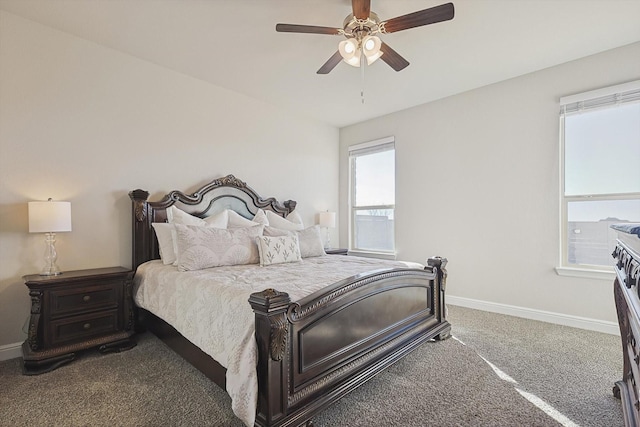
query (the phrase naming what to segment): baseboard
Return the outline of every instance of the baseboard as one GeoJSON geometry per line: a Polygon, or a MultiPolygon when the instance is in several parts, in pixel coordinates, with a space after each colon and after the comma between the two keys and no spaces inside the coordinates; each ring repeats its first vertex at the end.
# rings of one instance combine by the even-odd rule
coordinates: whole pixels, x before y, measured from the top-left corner
{"type": "Polygon", "coordinates": [[[615,322],[611,322],[588,318],[521,307],[455,296],[447,295],[446,300],[447,304],[513,316],[583,329],[615,335],[620,335],[619,325],[615,322]]]}
{"type": "Polygon", "coordinates": [[[21,348],[23,343],[15,343],[11,344],[0,346],[0,361],[2,361],[20,357],[22,357],[22,352],[21,348]]]}

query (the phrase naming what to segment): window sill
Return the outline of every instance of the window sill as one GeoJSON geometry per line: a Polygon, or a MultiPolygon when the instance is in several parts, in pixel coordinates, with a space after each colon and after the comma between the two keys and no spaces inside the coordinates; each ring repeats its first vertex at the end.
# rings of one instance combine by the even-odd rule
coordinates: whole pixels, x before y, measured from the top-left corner
{"type": "Polygon", "coordinates": [[[561,276],[574,277],[594,279],[604,280],[608,281],[613,282],[617,274],[612,270],[614,269],[609,270],[603,269],[600,270],[596,269],[590,269],[574,267],[556,267],[555,270],[557,274],[561,276]]]}
{"type": "Polygon", "coordinates": [[[365,257],[382,259],[391,260],[396,260],[396,254],[394,253],[372,252],[368,251],[356,250],[349,250],[348,253],[349,255],[365,257]]]}

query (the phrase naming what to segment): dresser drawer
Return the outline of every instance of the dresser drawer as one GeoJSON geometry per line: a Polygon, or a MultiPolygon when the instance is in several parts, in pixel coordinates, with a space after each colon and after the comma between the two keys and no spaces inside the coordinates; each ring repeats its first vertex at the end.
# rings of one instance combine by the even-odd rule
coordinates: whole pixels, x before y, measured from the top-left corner
{"type": "Polygon", "coordinates": [[[84,288],[52,290],[50,293],[50,309],[49,314],[53,317],[93,310],[104,309],[118,306],[122,284],[118,282],[111,282],[93,286],[82,287],[84,288]]]}
{"type": "Polygon", "coordinates": [[[53,321],[49,324],[51,329],[49,334],[51,341],[48,345],[56,345],[78,341],[118,331],[118,310],[113,310],[94,313],[87,315],[69,317],[53,321]]]}

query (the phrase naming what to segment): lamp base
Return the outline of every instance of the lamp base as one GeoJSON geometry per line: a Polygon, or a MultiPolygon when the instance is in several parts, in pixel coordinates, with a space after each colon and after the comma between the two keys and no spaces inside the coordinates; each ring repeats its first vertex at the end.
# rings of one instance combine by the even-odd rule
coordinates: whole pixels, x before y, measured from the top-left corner
{"type": "Polygon", "coordinates": [[[45,262],[45,265],[39,274],[41,276],[56,276],[62,274],[61,270],[56,263],[57,258],[57,254],[55,246],[55,233],[51,232],[46,234],[45,245],[45,254],[44,258],[45,262]]]}
{"type": "Polygon", "coordinates": [[[63,273],[60,270],[54,271],[44,269],[38,274],[41,276],[55,276],[60,275],[63,273]]]}

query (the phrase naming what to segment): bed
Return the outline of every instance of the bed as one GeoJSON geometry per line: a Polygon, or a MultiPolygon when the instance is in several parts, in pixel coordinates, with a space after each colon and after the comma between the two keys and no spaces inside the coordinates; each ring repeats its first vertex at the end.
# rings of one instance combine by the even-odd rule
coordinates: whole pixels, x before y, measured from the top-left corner
{"type": "MultiPolygon", "coordinates": [[[[448,339],[451,327],[447,320],[445,307],[446,259],[439,257],[428,258],[425,268],[333,255],[324,255],[289,264],[294,278],[274,276],[282,265],[271,265],[262,269],[259,265],[246,266],[252,273],[242,281],[245,290],[258,286],[242,303],[250,312],[251,342],[256,348],[255,375],[257,383],[255,409],[251,417],[240,417],[247,425],[266,426],[313,426],[312,417],[426,341],[448,339]],[[299,294],[296,287],[286,288],[297,280],[308,280],[297,272],[304,265],[316,265],[320,268],[338,270],[337,264],[353,275],[307,290],[307,294],[299,294]],[[261,271],[272,278],[276,286],[254,279],[261,271]]],[[[141,283],[142,276],[159,277],[144,271],[163,271],[155,224],[168,222],[171,211],[177,208],[197,218],[213,219],[225,211],[233,211],[247,220],[256,219],[259,213],[265,212],[285,219],[293,215],[297,202],[288,200],[281,203],[273,198],[263,198],[244,182],[231,175],[214,180],[190,194],[172,191],[157,201],[149,201],[149,192],[140,189],[129,192],[133,207],[133,268],[137,270],[133,280],[141,283]]],[[[224,389],[229,389],[228,377],[232,378],[228,363],[214,360],[207,351],[187,338],[190,334],[176,323],[176,318],[162,319],[150,310],[137,307],[138,328],[150,330],[181,356],[224,389]]],[[[212,335],[219,332],[210,320],[199,324],[190,318],[187,323],[212,335]]],[[[219,268],[235,281],[240,275],[233,266],[219,268]]],[[[206,273],[187,271],[184,276],[195,279],[206,273]]],[[[231,316],[223,313],[221,321],[240,323],[245,320],[230,320],[231,316]]],[[[141,290],[136,301],[144,299],[141,290]]],[[[233,406],[236,413],[235,399],[232,393],[233,406]]],[[[188,312],[206,311],[200,308],[188,312]]]]}

